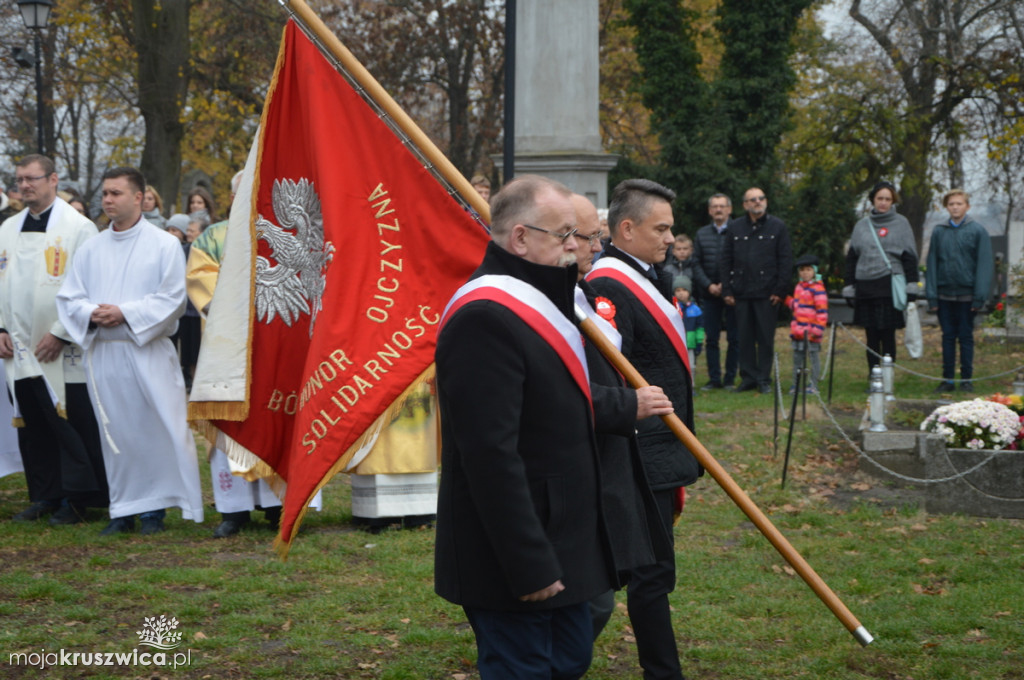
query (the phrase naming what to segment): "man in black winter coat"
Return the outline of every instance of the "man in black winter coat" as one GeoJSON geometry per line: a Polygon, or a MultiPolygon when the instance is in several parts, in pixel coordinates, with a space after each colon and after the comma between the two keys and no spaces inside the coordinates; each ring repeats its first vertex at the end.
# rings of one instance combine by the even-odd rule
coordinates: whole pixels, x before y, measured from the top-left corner
{"type": "MultiPolygon", "coordinates": [[[[671,402],[660,387],[650,386],[634,390],[625,386],[624,379],[588,338],[584,339],[594,405],[596,435],[600,461],[602,498],[615,565],[621,581],[627,582],[631,570],[672,557],[671,538],[660,520],[658,508],[641,461],[636,432],[637,422],[645,418],[669,414],[673,411],[671,402]]],[[[575,193],[572,198],[577,217],[578,263],[577,303],[595,322],[606,337],[618,347],[622,339],[615,328],[615,313],[605,304],[597,313],[597,293],[583,277],[592,270],[594,256],[601,252],[601,226],[595,206],[584,196],[575,193]]],[[[614,590],[610,590],[591,601],[595,640],[605,626],[615,608],[614,590]]]]}
{"type": "Polygon", "coordinates": [[[738,346],[735,307],[726,305],[722,294],[723,282],[721,262],[732,205],[728,196],[720,193],[712,195],[708,202],[708,212],[713,222],[698,229],[694,239],[694,272],[693,283],[699,291],[706,332],[706,358],[709,380],[702,389],[709,390],[731,387],[734,383],[738,365],[738,346]],[[727,347],[723,377],[720,348],[720,338],[723,328],[726,334],[727,347]]]}
{"type": "MultiPolygon", "coordinates": [[[[692,387],[681,317],[672,302],[671,277],[659,267],[674,240],[671,230],[674,221],[671,205],[675,193],[651,180],[633,179],[621,182],[613,192],[609,208],[609,223],[612,241],[587,278],[598,295],[598,312],[605,303],[614,310],[614,318],[622,340],[622,352],[650,383],[661,386],[670,399],[677,415],[693,429],[692,387]]],[[[629,575],[627,603],[645,679],[682,679],[668,598],[676,583],[674,554],[653,564],[634,568],[629,575]]],[[[660,419],[649,418],[636,424],[642,462],[653,490],[661,523],[671,539],[674,515],[681,507],[681,487],[691,484],[704,472],[698,462],[660,419]]]]}
{"type": "Polygon", "coordinates": [[[739,341],[739,366],[741,381],[736,391],[756,390],[770,394],[775,332],[779,305],[792,290],[791,277],[793,261],[790,239],[784,221],[767,213],[767,200],[763,190],[753,186],[745,192],[743,202],[746,214],[729,222],[722,262],[724,280],[723,293],[726,304],[735,306],[739,341]]]}
{"type": "Polygon", "coordinates": [[[440,596],[463,607],[476,636],[481,678],[580,678],[591,661],[593,634],[588,601],[615,586],[614,568],[601,505],[599,461],[594,433],[593,406],[584,351],[573,311],[576,271],[575,214],[568,189],[555,181],[529,175],[517,177],[492,198],[492,240],[480,267],[449,303],[441,323],[435,357],[443,444],[435,555],[435,590],[440,596]]]}

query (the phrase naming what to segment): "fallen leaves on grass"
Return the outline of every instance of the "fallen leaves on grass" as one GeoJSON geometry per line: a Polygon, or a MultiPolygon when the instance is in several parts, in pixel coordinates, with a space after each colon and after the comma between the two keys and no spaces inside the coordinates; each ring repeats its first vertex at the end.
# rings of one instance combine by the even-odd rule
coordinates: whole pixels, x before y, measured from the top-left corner
{"type": "Polygon", "coordinates": [[[925,595],[935,596],[948,594],[948,590],[943,582],[937,582],[929,585],[924,585],[916,583],[912,583],[911,586],[915,593],[925,595]]]}
{"type": "Polygon", "coordinates": [[[784,565],[772,564],[772,570],[776,573],[784,573],[790,576],[796,576],[796,571],[790,566],[788,564],[784,565]]]}

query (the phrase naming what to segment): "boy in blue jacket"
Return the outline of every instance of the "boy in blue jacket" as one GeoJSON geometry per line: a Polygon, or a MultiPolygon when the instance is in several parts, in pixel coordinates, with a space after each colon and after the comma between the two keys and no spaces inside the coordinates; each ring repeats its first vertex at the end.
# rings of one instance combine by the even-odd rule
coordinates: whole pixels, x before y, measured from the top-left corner
{"type": "Polygon", "coordinates": [[[683,318],[686,331],[686,343],[688,351],[691,371],[691,379],[695,381],[696,358],[701,352],[705,337],[703,313],[698,304],[692,300],[692,281],[688,276],[678,275],[673,280],[674,300],[683,318]]]}

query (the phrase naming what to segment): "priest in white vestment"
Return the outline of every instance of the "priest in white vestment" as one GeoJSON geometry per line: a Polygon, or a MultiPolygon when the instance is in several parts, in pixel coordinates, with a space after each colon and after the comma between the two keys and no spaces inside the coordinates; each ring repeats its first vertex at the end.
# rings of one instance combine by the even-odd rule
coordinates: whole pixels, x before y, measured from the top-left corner
{"type": "MultiPolygon", "coordinates": [[[[14,415],[13,404],[7,399],[0,397],[0,477],[23,472],[23,467],[18,446],[16,429],[11,425],[14,415]]],[[[5,371],[0,361],[0,383],[6,382],[5,371]]]]}
{"type": "Polygon", "coordinates": [[[141,534],[162,532],[165,507],[180,507],[183,518],[201,522],[203,513],[196,448],[186,418],[185,385],[170,338],[185,307],[185,260],[177,239],[140,217],[145,182],[138,169],[121,167],[108,170],[103,176],[102,206],[112,226],[81,248],[57,299],[59,317],[75,341],[85,349],[89,392],[98,418],[109,485],[111,521],[103,534],[134,531],[134,514],[142,520],[141,534]]]}
{"type": "Polygon", "coordinates": [[[15,172],[25,208],[0,224],[0,355],[5,365],[6,386],[12,399],[13,414],[7,420],[17,426],[17,440],[31,505],[14,516],[15,521],[37,521],[50,514],[50,524],[75,524],[83,521],[86,507],[107,507],[107,486],[97,426],[84,382],[81,348],[74,344],[58,318],[55,299],[79,248],[98,233],[94,225],[57,195],[58,178],[52,158],[32,153],[17,160],[15,172]]]}

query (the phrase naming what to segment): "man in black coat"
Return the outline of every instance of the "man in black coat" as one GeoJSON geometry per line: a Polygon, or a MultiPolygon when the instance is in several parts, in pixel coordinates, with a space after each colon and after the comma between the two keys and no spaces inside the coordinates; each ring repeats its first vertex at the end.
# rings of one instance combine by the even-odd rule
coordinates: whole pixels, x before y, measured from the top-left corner
{"type": "MultiPolygon", "coordinates": [[[[673,411],[671,402],[660,387],[649,386],[635,390],[626,387],[622,376],[589,339],[584,339],[593,398],[597,443],[600,461],[602,498],[615,565],[620,581],[627,583],[631,570],[672,557],[671,538],[660,520],[657,505],[641,462],[635,424],[644,418],[669,414],[673,411]]],[[[574,194],[572,198],[577,218],[578,261],[577,303],[616,346],[621,345],[621,337],[615,329],[614,312],[605,305],[599,315],[595,310],[597,294],[584,277],[592,269],[594,256],[601,252],[601,226],[596,209],[586,196],[574,194]]],[[[615,606],[614,590],[610,590],[591,601],[595,640],[608,622],[615,606]]]]}
{"type": "Polygon", "coordinates": [[[722,294],[723,282],[721,262],[732,205],[728,196],[719,193],[711,196],[708,202],[708,211],[713,222],[697,230],[694,241],[694,286],[699,290],[706,335],[706,358],[709,382],[701,389],[710,390],[733,386],[738,366],[738,345],[735,307],[726,305],[722,294]],[[720,338],[723,327],[726,333],[727,346],[724,377],[720,356],[720,338]]]}
{"type": "Polygon", "coordinates": [[[615,573],[601,506],[598,456],[593,430],[593,408],[582,343],[573,313],[576,266],[575,215],[567,188],[550,180],[530,175],[517,177],[492,198],[492,239],[480,268],[452,299],[443,318],[435,356],[443,442],[435,556],[435,591],[447,600],[462,605],[475,632],[481,678],[579,678],[586,672],[592,655],[592,629],[588,601],[614,586],[615,573]]]}
{"type": "Polygon", "coordinates": [[[784,221],[767,213],[767,200],[763,190],[753,186],[745,192],[743,202],[746,214],[729,222],[722,262],[724,280],[723,293],[727,305],[735,306],[739,341],[739,365],[742,380],[736,391],[758,390],[762,393],[770,393],[775,331],[779,305],[791,291],[793,260],[790,239],[784,221]]]}
{"type": "MultiPolygon", "coordinates": [[[[672,402],[674,412],[693,429],[692,387],[681,317],[671,301],[671,277],[655,265],[664,261],[668,247],[673,243],[671,202],[676,195],[670,189],[648,180],[634,179],[621,182],[613,192],[609,208],[609,225],[613,239],[586,279],[598,293],[598,311],[603,306],[602,297],[613,308],[617,328],[622,337],[622,352],[650,383],[661,386],[672,402]]],[[[634,568],[629,575],[627,603],[645,679],[682,678],[667,594],[675,588],[675,567],[674,554],[653,564],[634,568]]],[[[670,537],[682,487],[693,483],[704,472],[698,462],[660,419],[649,418],[636,424],[642,462],[655,496],[661,523],[670,537]]]]}

